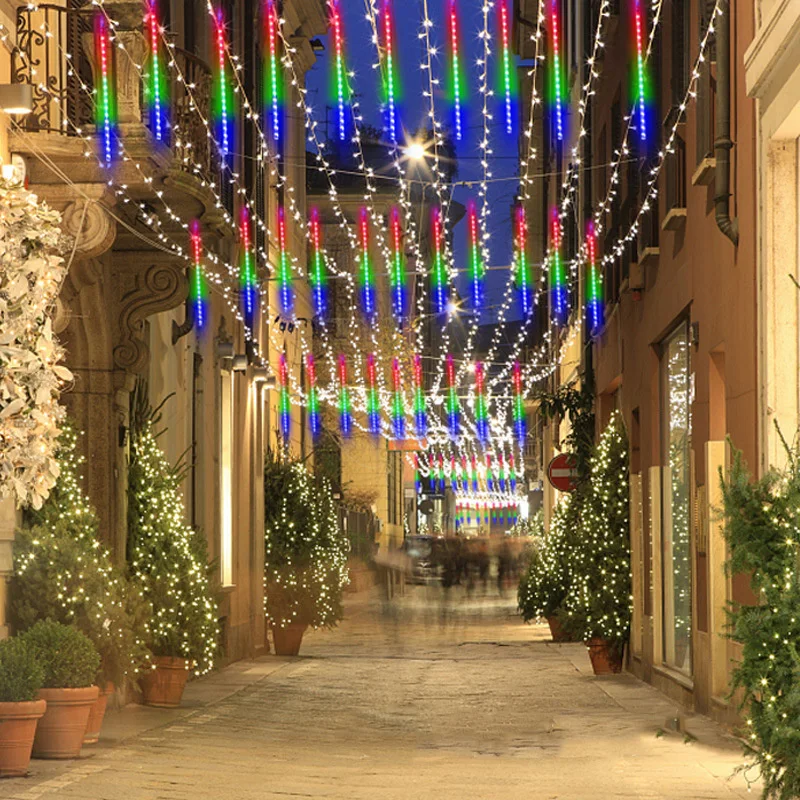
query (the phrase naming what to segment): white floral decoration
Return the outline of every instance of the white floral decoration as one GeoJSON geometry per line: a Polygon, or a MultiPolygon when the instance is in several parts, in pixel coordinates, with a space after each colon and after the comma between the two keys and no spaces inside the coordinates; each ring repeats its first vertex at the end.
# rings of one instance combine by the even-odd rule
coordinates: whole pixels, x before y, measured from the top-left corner
{"type": "Polygon", "coordinates": [[[0,496],[13,496],[19,506],[29,505],[39,509],[58,476],[59,469],[54,455],[60,422],[66,414],[58,399],[65,382],[73,380],[70,371],[59,364],[64,354],[52,329],[52,313],[67,267],[58,253],[62,242],[61,213],[49,208],[21,185],[0,180],[0,496]]]}

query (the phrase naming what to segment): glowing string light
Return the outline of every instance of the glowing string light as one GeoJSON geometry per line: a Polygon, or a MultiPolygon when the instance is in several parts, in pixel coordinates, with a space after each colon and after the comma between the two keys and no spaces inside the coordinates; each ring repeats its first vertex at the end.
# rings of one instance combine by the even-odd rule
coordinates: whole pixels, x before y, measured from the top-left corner
{"type": "Polygon", "coordinates": [[[146,93],[150,130],[157,141],[162,142],[168,140],[169,117],[167,73],[163,63],[160,44],[162,31],[158,16],[158,0],[147,0],[147,13],[145,19],[148,36],[150,55],[150,68],[146,85],[146,93]]]}
{"type": "Polygon", "coordinates": [[[483,251],[480,238],[477,206],[471,200],[468,205],[469,255],[469,270],[474,311],[478,311],[483,307],[484,298],[485,265],[483,261],[483,251]]]}
{"type": "Polygon", "coordinates": [[[339,378],[339,411],[340,431],[344,437],[348,437],[352,432],[352,406],[347,381],[347,368],[345,355],[339,355],[339,366],[338,370],[339,378]]]}
{"type": "Polygon", "coordinates": [[[377,373],[374,354],[371,353],[367,355],[366,382],[367,393],[366,402],[368,426],[368,430],[374,436],[381,434],[380,405],[377,388],[377,373]]]}
{"type": "Polygon", "coordinates": [[[231,149],[233,142],[232,120],[234,111],[227,69],[227,47],[225,33],[225,22],[223,10],[218,9],[215,16],[215,38],[217,62],[214,84],[214,108],[217,132],[216,140],[222,157],[227,161],[231,154],[231,149]]]}
{"type": "Polygon", "coordinates": [[[294,295],[292,287],[292,270],[287,245],[285,210],[283,206],[277,208],[279,256],[278,281],[280,309],[282,314],[292,315],[294,307],[294,295]]]}
{"type": "Polygon", "coordinates": [[[446,360],[446,367],[448,383],[447,413],[449,434],[454,441],[458,438],[460,430],[460,407],[457,393],[456,374],[454,360],[452,354],[448,354],[446,360]]]}
{"type": "Polygon", "coordinates": [[[590,219],[587,224],[586,244],[587,250],[587,264],[588,272],[586,280],[587,310],[587,318],[590,333],[595,334],[604,326],[604,312],[602,294],[602,284],[597,263],[597,239],[594,221],[590,219]]]}
{"type": "Polygon", "coordinates": [[[114,162],[119,150],[119,135],[117,114],[116,81],[113,66],[112,46],[107,19],[99,10],[95,16],[94,35],[96,56],[100,74],[97,89],[97,97],[95,105],[95,118],[100,144],[100,159],[105,167],[110,167],[114,162]]]}
{"type": "Polygon", "coordinates": [[[479,486],[478,477],[477,462],[477,458],[475,454],[472,454],[471,459],[471,478],[472,492],[477,493],[479,486]]]}
{"type": "Polygon", "coordinates": [[[400,369],[399,359],[395,357],[392,363],[392,383],[393,397],[392,406],[393,428],[395,439],[400,440],[405,439],[406,428],[405,427],[405,410],[402,381],[402,377],[400,369]]]}
{"type": "Polygon", "coordinates": [[[448,0],[448,33],[450,72],[450,100],[452,108],[453,125],[456,141],[462,141],[464,128],[463,109],[465,94],[463,83],[463,77],[464,71],[461,64],[459,35],[458,0],[448,0]]]}
{"type": "Polygon", "coordinates": [[[413,372],[414,380],[414,411],[415,433],[418,439],[422,440],[427,436],[428,428],[426,402],[424,392],[424,378],[421,355],[416,354],[414,358],[413,372]]]}
{"type": "Polygon", "coordinates": [[[240,220],[240,245],[241,249],[240,262],[240,283],[243,317],[247,326],[252,329],[255,317],[255,311],[258,304],[258,296],[257,281],[255,272],[253,254],[251,249],[250,222],[249,212],[247,206],[242,206],[240,220]]]}
{"type": "Polygon", "coordinates": [[[486,454],[486,481],[487,489],[490,493],[494,491],[494,477],[492,467],[492,458],[490,454],[486,454]]]}
{"type": "Polygon", "coordinates": [[[478,362],[475,366],[475,417],[476,431],[478,439],[483,446],[487,443],[489,434],[488,411],[487,406],[484,367],[482,363],[478,362]]]}
{"type": "Polygon", "coordinates": [[[193,265],[191,285],[191,298],[195,325],[198,333],[202,333],[205,329],[207,322],[208,289],[202,265],[203,249],[200,222],[194,219],[191,228],[191,245],[193,265]]]}
{"type": "Polygon", "coordinates": [[[344,42],[343,19],[340,0],[329,0],[330,16],[330,27],[333,33],[334,55],[334,64],[332,76],[332,93],[337,115],[337,135],[340,142],[345,142],[347,137],[347,130],[348,108],[350,101],[350,91],[346,73],[344,50],[344,42]]]}
{"type": "Polygon", "coordinates": [[[280,58],[279,47],[280,38],[278,26],[280,25],[276,0],[265,0],[264,18],[266,51],[264,56],[266,77],[265,84],[266,95],[264,105],[268,115],[267,126],[269,134],[276,144],[280,142],[281,134],[282,76],[279,67],[280,58]]]}
{"type": "Polygon", "coordinates": [[[504,457],[501,451],[497,456],[498,462],[498,481],[501,492],[505,493],[506,489],[506,481],[504,457]]]}
{"type": "Polygon", "coordinates": [[[563,115],[563,95],[564,91],[560,47],[560,23],[559,0],[550,0],[550,28],[551,50],[551,102],[554,116],[556,137],[558,141],[563,141],[564,136],[563,115]]]}
{"type": "Polygon", "coordinates": [[[312,289],[315,314],[322,317],[327,316],[327,275],[324,256],[322,251],[321,228],[318,208],[313,207],[310,212],[309,223],[311,246],[311,255],[309,275],[309,279],[312,289]]]}
{"type": "Polygon", "coordinates": [[[317,379],[315,359],[312,353],[308,353],[306,357],[306,371],[308,379],[308,395],[307,404],[309,416],[309,424],[312,436],[316,440],[319,436],[322,430],[321,415],[319,401],[319,391],[317,387],[317,379]]]}
{"type": "Polygon", "coordinates": [[[509,474],[509,487],[512,494],[516,492],[517,482],[517,477],[515,467],[515,462],[513,453],[510,453],[508,458],[509,474]]]}
{"type": "Polygon", "coordinates": [[[439,452],[437,459],[437,480],[439,493],[443,494],[445,490],[445,482],[444,459],[443,453],[439,452]]]}
{"type": "Polygon", "coordinates": [[[516,74],[511,55],[511,19],[508,0],[498,0],[498,27],[500,34],[501,85],[500,89],[503,102],[505,125],[505,130],[508,135],[512,135],[514,130],[515,110],[517,95],[516,74]]]}
{"type": "Polygon", "coordinates": [[[516,361],[513,366],[512,380],[513,402],[513,412],[514,432],[518,443],[520,447],[524,447],[527,435],[527,424],[524,405],[524,399],[522,373],[522,368],[520,363],[516,361]]]}
{"type": "Polygon", "coordinates": [[[395,49],[395,35],[392,5],[392,0],[383,0],[382,12],[383,20],[384,84],[384,101],[386,109],[386,126],[389,136],[389,140],[396,145],[400,140],[400,126],[398,105],[400,100],[399,79],[395,49]]]}
{"type": "Polygon", "coordinates": [[[462,454],[461,463],[462,490],[465,494],[468,490],[469,486],[469,471],[466,454],[462,454]]]}
{"type": "Polygon", "coordinates": [[[458,491],[457,461],[454,453],[451,453],[450,462],[450,481],[451,489],[454,493],[458,491]]]}
{"type": "Polygon", "coordinates": [[[637,94],[639,125],[639,137],[642,142],[647,140],[646,109],[647,98],[644,51],[644,13],[641,0],[634,0],[633,8],[636,45],[636,58],[637,94]]]}
{"type": "Polygon", "coordinates": [[[444,259],[444,236],[440,209],[433,206],[431,214],[432,254],[433,258],[431,269],[431,292],[435,313],[442,314],[447,310],[447,274],[444,259]]]}
{"type": "Polygon", "coordinates": [[[531,267],[527,253],[527,224],[525,210],[523,204],[518,204],[515,211],[515,218],[516,274],[521,310],[526,318],[532,313],[534,305],[534,291],[531,267]]]}
{"type": "Polygon", "coordinates": [[[553,207],[551,214],[551,258],[550,272],[551,310],[553,320],[557,326],[564,325],[567,319],[568,303],[565,270],[561,253],[561,224],[558,209],[553,207]]]}
{"type": "Polygon", "coordinates": [[[391,212],[391,243],[392,247],[391,254],[390,277],[393,313],[398,324],[402,324],[405,316],[406,302],[405,269],[402,233],[398,208],[394,207],[391,212]]]}
{"type": "Polygon", "coordinates": [[[287,359],[285,353],[281,353],[279,361],[279,410],[281,433],[284,443],[288,444],[291,427],[291,404],[289,392],[289,383],[287,359]]]}
{"type": "Polygon", "coordinates": [[[370,253],[369,214],[366,207],[362,207],[360,211],[359,224],[359,241],[360,245],[359,258],[359,278],[363,313],[370,323],[374,322],[376,313],[375,288],[375,278],[370,253]]]}
{"type": "Polygon", "coordinates": [[[414,479],[415,490],[417,494],[420,494],[422,490],[422,486],[420,473],[419,466],[419,458],[418,453],[414,452],[413,457],[414,479]]]}

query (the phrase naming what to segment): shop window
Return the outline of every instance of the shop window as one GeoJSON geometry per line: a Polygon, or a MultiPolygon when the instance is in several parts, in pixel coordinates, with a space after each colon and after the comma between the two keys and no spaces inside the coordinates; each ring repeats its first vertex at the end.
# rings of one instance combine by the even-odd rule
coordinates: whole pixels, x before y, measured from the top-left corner
{"type": "Polygon", "coordinates": [[[223,586],[233,585],[233,495],[234,431],[233,373],[228,371],[222,371],[220,385],[220,521],[220,578],[223,586]]]}
{"type": "Polygon", "coordinates": [[[664,659],[667,665],[687,674],[691,674],[692,594],[691,527],[691,405],[690,354],[688,325],[684,321],[665,341],[662,353],[662,402],[661,411],[663,452],[662,510],[662,537],[663,549],[662,590],[664,630],[663,637],[664,659]]]}

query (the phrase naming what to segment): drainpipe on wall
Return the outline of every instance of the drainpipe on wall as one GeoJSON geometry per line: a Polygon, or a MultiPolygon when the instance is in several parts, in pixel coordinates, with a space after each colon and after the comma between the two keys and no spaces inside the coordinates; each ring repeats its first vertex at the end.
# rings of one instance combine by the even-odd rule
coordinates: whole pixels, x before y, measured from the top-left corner
{"type": "Polygon", "coordinates": [[[716,136],[714,144],[716,164],[715,171],[715,214],[717,226],[734,244],[738,246],[739,236],[738,219],[732,219],[730,215],[730,152],[733,146],[730,134],[731,103],[730,99],[731,81],[730,58],[730,0],[721,0],[720,5],[722,12],[716,25],[717,70],[716,117],[716,136]]]}

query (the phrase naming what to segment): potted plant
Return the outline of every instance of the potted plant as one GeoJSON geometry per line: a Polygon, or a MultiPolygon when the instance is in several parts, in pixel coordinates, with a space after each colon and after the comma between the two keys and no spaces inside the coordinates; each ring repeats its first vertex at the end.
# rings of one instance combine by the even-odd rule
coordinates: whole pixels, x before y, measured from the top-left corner
{"type": "Polygon", "coordinates": [[[272,631],[276,655],[297,655],[304,633],[308,627],[332,627],[343,617],[342,593],[347,580],[348,543],[342,531],[330,485],[325,478],[316,479],[302,463],[288,461],[269,454],[265,469],[265,606],[268,623],[272,631]]]}
{"type": "Polygon", "coordinates": [[[24,776],[28,770],[37,722],[45,712],[46,702],[38,697],[44,677],[44,670],[37,661],[33,649],[20,636],[0,641],[0,777],[24,776]]]}
{"type": "Polygon", "coordinates": [[[100,664],[100,657],[90,640],[76,628],[46,619],[37,623],[19,636],[32,650],[43,671],[43,679],[39,697],[47,702],[47,708],[37,727],[33,748],[34,757],[59,759],[76,758],[80,753],[90,711],[99,694],[99,689],[93,683],[100,664]]]}
{"type": "Polygon", "coordinates": [[[631,577],[630,554],[628,442],[621,415],[614,412],[591,458],[591,482],[580,525],[579,546],[575,548],[571,585],[559,616],[561,623],[570,634],[586,643],[594,671],[598,674],[621,672],[624,646],[628,639],[631,615],[631,577]]]}
{"type": "Polygon", "coordinates": [[[140,681],[145,704],[162,707],[179,706],[189,674],[201,675],[213,668],[218,644],[217,604],[211,584],[205,537],[184,521],[184,511],[180,488],[183,476],[181,465],[171,467],[158,443],[156,427],[161,417],[147,403],[145,383],[140,382],[133,394],[128,489],[128,559],[130,580],[142,587],[144,597],[152,606],[147,643],[153,654],[151,667],[144,672],[140,681]]]}
{"type": "Polygon", "coordinates": [[[138,588],[113,564],[109,553],[99,540],[99,523],[94,509],[81,488],[80,467],[83,461],[77,450],[78,433],[67,423],[59,435],[57,458],[59,476],[49,496],[40,509],[25,509],[23,516],[23,528],[17,532],[14,544],[14,572],[9,600],[9,617],[17,631],[25,631],[38,621],[48,619],[75,626],[88,636],[101,656],[100,668],[95,680],[101,691],[90,715],[84,744],[97,742],[108,700],[115,688],[125,689],[126,679],[134,677],[150,657],[145,644],[150,610],[138,588]]]}

